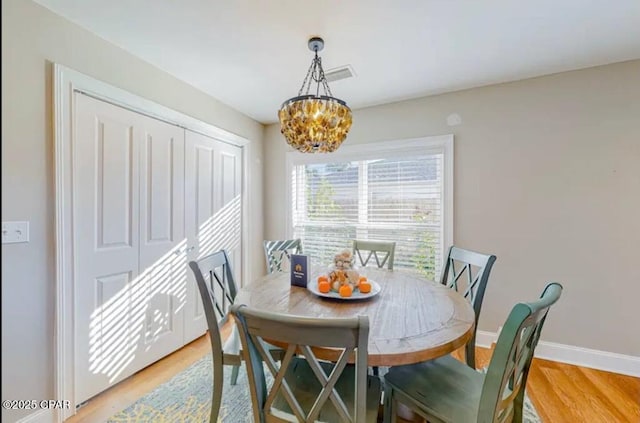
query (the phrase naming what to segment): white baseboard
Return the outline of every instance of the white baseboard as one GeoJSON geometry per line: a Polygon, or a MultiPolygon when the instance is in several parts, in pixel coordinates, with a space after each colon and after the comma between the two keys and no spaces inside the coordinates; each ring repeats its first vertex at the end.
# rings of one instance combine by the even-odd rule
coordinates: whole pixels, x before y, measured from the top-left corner
{"type": "MultiPolygon", "coordinates": [[[[544,341],[540,341],[535,352],[535,357],[543,359],[607,371],[636,377],[640,377],[640,357],[568,345],[544,341]]],[[[476,337],[476,345],[488,348],[497,341],[498,333],[483,331],[478,330],[476,337]]]]}
{"type": "Polygon", "coordinates": [[[51,409],[42,409],[38,411],[20,419],[15,423],[51,423],[55,422],[56,416],[55,410],[51,409]]]}
{"type": "Polygon", "coordinates": [[[487,348],[491,348],[492,344],[496,342],[498,334],[497,333],[479,330],[477,330],[476,335],[476,346],[487,348]]]}

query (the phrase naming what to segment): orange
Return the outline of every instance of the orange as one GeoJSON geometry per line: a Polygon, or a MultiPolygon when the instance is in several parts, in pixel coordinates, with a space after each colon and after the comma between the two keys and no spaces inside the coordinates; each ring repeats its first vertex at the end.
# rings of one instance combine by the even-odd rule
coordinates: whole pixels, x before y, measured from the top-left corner
{"type": "Polygon", "coordinates": [[[360,281],[359,288],[360,292],[364,294],[369,293],[371,290],[371,284],[365,280],[366,281],[360,281]]]}
{"type": "Polygon", "coordinates": [[[318,277],[317,280],[319,284],[324,281],[324,282],[328,282],[328,277],[326,275],[322,275],[318,277]]]}
{"type": "Polygon", "coordinates": [[[339,290],[339,295],[343,297],[349,297],[352,295],[352,291],[353,291],[350,285],[346,284],[344,285],[342,285],[339,290]]]}
{"type": "Polygon", "coordinates": [[[367,277],[365,276],[360,276],[359,278],[359,282],[365,282],[367,281],[367,277]]]}
{"type": "Polygon", "coordinates": [[[322,293],[328,293],[330,290],[330,284],[326,279],[324,280],[319,281],[318,286],[318,290],[322,293]]]}

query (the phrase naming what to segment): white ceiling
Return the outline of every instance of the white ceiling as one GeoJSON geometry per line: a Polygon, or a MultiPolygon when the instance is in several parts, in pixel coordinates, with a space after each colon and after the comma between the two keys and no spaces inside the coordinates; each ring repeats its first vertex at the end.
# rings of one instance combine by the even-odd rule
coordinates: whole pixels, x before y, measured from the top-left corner
{"type": "Polygon", "coordinates": [[[354,109],[383,103],[632,59],[640,58],[640,0],[398,0],[394,1],[288,0],[265,1],[261,0],[220,1],[210,0],[35,0],[48,8],[263,123],[275,122],[281,101],[297,94],[313,55],[307,48],[307,39],[314,35],[322,36],[326,43],[322,56],[325,70],[349,64],[358,76],[330,84],[334,95],[344,100],[354,109]]]}

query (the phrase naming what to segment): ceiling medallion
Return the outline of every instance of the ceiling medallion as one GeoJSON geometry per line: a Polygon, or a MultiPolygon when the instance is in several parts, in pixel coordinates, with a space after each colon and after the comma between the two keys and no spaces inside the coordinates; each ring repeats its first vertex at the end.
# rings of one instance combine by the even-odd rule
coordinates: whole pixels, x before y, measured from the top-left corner
{"type": "Polygon", "coordinates": [[[324,41],[318,37],[313,37],[308,42],[309,49],[316,54],[313,60],[297,96],[286,100],[282,105],[278,113],[282,133],[288,144],[303,153],[328,153],[336,151],[346,137],[352,123],[352,115],[351,110],[344,101],[332,96],[331,92],[322,67],[321,59],[317,54],[324,48],[324,41]],[[315,85],[315,94],[310,94],[313,82],[315,85]]]}

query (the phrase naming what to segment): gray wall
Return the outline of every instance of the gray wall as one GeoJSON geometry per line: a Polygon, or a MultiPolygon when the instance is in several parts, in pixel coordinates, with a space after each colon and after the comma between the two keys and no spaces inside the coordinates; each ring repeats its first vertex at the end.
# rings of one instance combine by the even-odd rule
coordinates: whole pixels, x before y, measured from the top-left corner
{"type": "MultiPolygon", "coordinates": [[[[262,148],[263,126],[212,98],[30,1],[22,0],[2,0],[2,220],[28,220],[30,224],[30,243],[2,245],[2,399],[50,399],[54,397],[53,369],[54,291],[54,185],[52,115],[52,62],[59,63],[136,94],[252,140],[248,148],[249,162],[249,206],[250,218],[247,227],[251,250],[249,279],[263,273],[262,242],[263,237],[262,198],[262,148]]],[[[10,412],[2,409],[2,421],[14,421],[30,412],[10,412]]]]}
{"type": "MultiPolygon", "coordinates": [[[[636,328],[640,282],[637,264],[640,256],[640,60],[361,109],[354,112],[353,127],[344,145],[454,133],[454,241],[458,246],[496,254],[497,259],[487,291],[479,326],[480,330],[497,331],[515,302],[535,299],[548,281],[560,281],[565,287],[563,297],[548,319],[542,339],[565,344],[640,356],[640,333],[636,328]],[[460,126],[448,127],[446,117],[457,112],[463,120],[460,126]]],[[[277,240],[285,234],[285,153],[287,147],[277,125],[269,125],[266,132],[265,152],[265,237],[277,240]]],[[[334,92],[339,93],[339,83],[335,83],[334,92]]]]}

